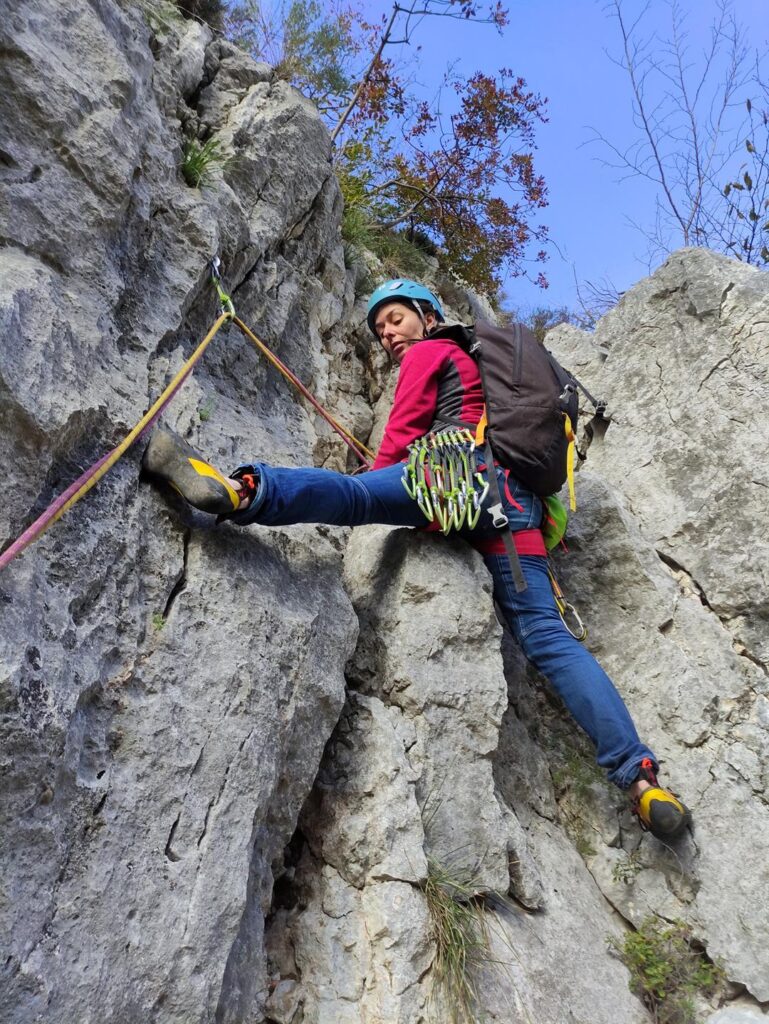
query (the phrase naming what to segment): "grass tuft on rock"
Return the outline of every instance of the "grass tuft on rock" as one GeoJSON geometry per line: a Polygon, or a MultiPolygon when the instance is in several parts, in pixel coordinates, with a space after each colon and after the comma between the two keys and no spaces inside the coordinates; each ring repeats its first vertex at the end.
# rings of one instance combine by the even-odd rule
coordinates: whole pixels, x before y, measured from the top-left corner
{"type": "Polygon", "coordinates": [[[203,188],[212,185],[212,173],[214,169],[222,165],[225,159],[219,141],[213,137],[201,145],[196,139],[189,140],[184,144],[181,172],[187,184],[193,188],[203,188]]]}
{"type": "MultiPolygon", "coordinates": [[[[428,877],[423,887],[431,920],[431,936],[436,948],[434,964],[435,984],[442,992],[450,1016],[445,1024],[476,1024],[484,1019],[476,980],[484,968],[501,966],[492,951],[485,902],[491,894],[484,892],[472,877],[463,877],[428,857],[428,877]]],[[[508,904],[506,898],[495,893],[492,899],[501,904],[508,904]]]]}
{"type": "Polygon", "coordinates": [[[429,252],[417,241],[410,241],[405,233],[384,229],[370,222],[364,210],[354,206],[346,206],[342,226],[342,237],[345,244],[345,258],[348,266],[353,266],[362,250],[367,250],[374,254],[382,263],[385,273],[393,277],[412,277],[418,280],[429,268],[429,252]]]}

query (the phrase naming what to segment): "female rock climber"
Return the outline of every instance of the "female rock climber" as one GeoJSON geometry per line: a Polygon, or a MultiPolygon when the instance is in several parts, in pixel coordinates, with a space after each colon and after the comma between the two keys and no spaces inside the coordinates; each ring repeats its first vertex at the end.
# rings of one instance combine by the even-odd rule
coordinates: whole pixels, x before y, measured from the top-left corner
{"type": "MultiPolygon", "coordinates": [[[[374,523],[414,527],[427,525],[421,510],[402,484],[409,444],[428,433],[449,429],[457,424],[476,425],[482,417],[484,402],[478,365],[462,347],[440,334],[444,316],[438,298],[423,285],[404,280],[385,282],[370,296],[367,320],[370,329],[400,369],[393,405],[372,470],[355,476],[315,468],[280,468],[261,463],[243,464],[227,478],[176,435],[166,430],[156,430],[144,455],[144,468],[150,475],[171,484],[193,506],[241,525],[283,526],[302,522],[350,526],[374,523]]],[[[641,826],[661,839],[675,839],[684,832],[691,815],[683,803],[659,785],[656,776],[658,763],[653,752],[642,743],[623,700],[595,658],[572,636],[561,618],[552,591],[542,533],[543,509],[541,500],[497,466],[504,507],[527,586],[521,593],[514,586],[510,562],[498,528],[482,519],[474,530],[459,531],[479,550],[492,577],[495,602],[528,660],[546,677],[595,746],[597,762],[615,785],[628,792],[641,826]]]]}

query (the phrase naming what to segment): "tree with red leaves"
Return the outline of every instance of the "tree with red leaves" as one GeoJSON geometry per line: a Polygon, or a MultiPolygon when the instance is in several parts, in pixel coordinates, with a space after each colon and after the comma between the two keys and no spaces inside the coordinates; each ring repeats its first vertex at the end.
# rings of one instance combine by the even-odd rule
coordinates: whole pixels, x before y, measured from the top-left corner
{"type": "MultiPolygon", "coordinates": [[[[528,267],[544,262],[545,226],[531,223],[546,203],[545,181],[533,167],[535,125],[545,120],[545,101],[527,89],[525,81],[506,68],[493,75],[477,71],[467,79],[447,74],[438,98],[431,103],[415,95],[408,84],[408,67],[387,54],[407,43],[415,50],[418,27],[426,16],[487,22],[501,32],[507,22],[507,12],[496,0],[484,6],[474,0],[396,0],[391,12],[374,25],[340,1],[333,7],[283,0],[277,17],[270,21],[263,7],[251,0],[245,18],[243,4],[232,9],[231,22],[242,38],[247,27],[249,49],[283,68],[290,80],[314,100],[329,125],[335,145],[335,162],[348,208],[371,227],[431,241],[443,263],[472,286],[496,295],[504,277],[531,273],[528,267]]],[[[535,280],[547,287],[541,270],[535,280]]]]}

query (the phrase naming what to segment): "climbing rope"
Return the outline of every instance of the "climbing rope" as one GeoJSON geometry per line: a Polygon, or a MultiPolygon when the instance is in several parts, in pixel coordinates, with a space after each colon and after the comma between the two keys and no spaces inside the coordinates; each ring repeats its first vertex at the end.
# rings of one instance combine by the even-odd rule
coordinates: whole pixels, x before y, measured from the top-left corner
{"type": "Polygon", "coordinates": [[[43,513],[0,555],[0,570],[4,569],[11,561],[44,533],[95,486],[140,436],[153,425],[189,375],[223,325],[231,321],[309,401],[318,412],[341,437],[365,467],[369,468],[374,454],[333,418],[289,369],[236,315],[230,296],[224,291],[220,275],[218,257],[210,262],[211,275],[221,306],[220,315],[198,346],[154,403],[119,445],[92,465],[45,509],[43,513]]]}

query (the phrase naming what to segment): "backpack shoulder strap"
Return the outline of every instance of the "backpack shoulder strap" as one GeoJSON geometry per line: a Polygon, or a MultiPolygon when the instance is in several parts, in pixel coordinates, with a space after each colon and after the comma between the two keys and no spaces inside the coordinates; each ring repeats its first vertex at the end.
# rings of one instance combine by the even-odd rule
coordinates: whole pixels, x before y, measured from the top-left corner
{"type": "Polygon", "coordinates": [[[495,505],[489,511],[493,513],[497,509],[500,517],[503,517],[504,527],[501,532],[511,570],[516,592],[521,593],[527,589],[527,585],[511,531],[507,525],[507,520],[502,509],[502,498],[497,476],[493,453],[489,442],[487,441],[485,447],[485,453],[487,472],[487,478],[495,505]]]}

